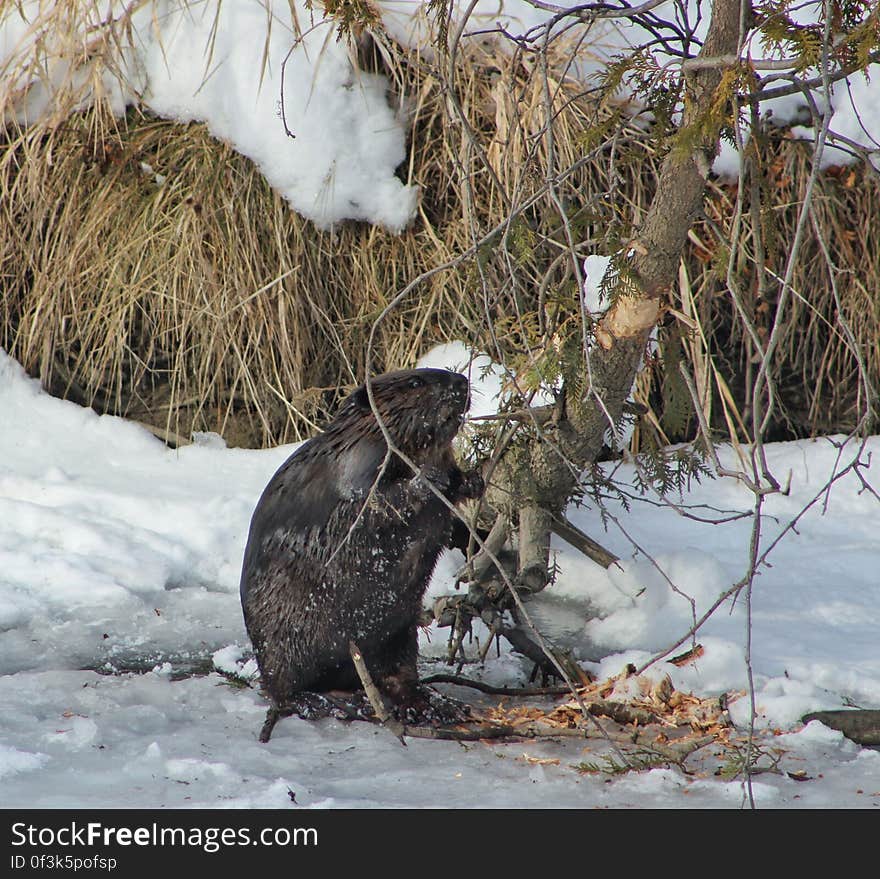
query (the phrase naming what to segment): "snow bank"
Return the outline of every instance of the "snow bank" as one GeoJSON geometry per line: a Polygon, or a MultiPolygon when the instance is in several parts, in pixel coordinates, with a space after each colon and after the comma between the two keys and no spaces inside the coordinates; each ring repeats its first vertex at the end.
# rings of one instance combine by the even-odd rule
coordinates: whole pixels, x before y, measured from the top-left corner
{"type": "MultiPolygon", "coordinates": [[[[247,0],[218,4],[204,0],[157,0],[134,9],[130,16],[131,36],[111,42],[113,57],[99,78],[88,64],[71,68],[69,59],[80,54],[65,48],[43,3],[31,2],[8,7],[0,23],[0,71],[22,53],[34,63],[8,83],[9,92],[24,91],[15,102],[18,120],[27,125],[53,111],[53,95],[61,86],[83,91],[83,105],[102,93],[117,115],[136,100],[165,119],[206,122],[213,135],[228,142],[258,165],[269,183],[288,200],[294,209],[323,229],[345,219],[365,220],[400,232],[414,216],[418,190],[403,183],[394,173],[405,157],[405,132],[395,110],[388,103],[386,79],[355,70],[345,43],[336,41],[334,25],[309,12],[301,0],[290,5],[286,0],[247,0]],[[48,56],[40,57],[42,39],[48,39],[48,56]]],[[[96,24],[94,11],[84,7],[80,29],[96,24]]],[[[114,4],[114,13],[125,18],[124,4],[114,4]]]]}
{"type": "MultiPolygon", "coordinates": [[[[372,726],[286,719],[266,746],[255,740],[267,705],[257,690],[223,679],[215,670],[245,681],[254,674],[239,604],[238,579],[250,514],[265,484],[293,447],[248,452],[210,441],[172,452],[139,427],[48,396],[0,351],[0,708],[0,772],[7,807],[164,806],[285,807],[291,802],[315,808],[382,806],[480,806],[741,806],[743,786],[716,776],[715,756],[705,750],[706,769],[688,777],[677,770],[655,770],[606,782],[576,772],[577,763],[598,758],[583,741],[509,743],[463,749],[455,743],[413,741],[407,748],[372,726]]],[[[808,710],[880,704],[880,664],[876,649],[880,596],[877,588],[876,497],[851,473],[836,483],[826,505],[814,504],[776,549],[756,580],[752,597],[751,647],[758,728],[789,730],[780,743],[789,765],[813,778],[809,785],[768,774],[755,785],[759,805],[867,805],[880,786],[880,759],[815,723],[800,730],[799,717],[808,710]]],[[[752,522],[728,515],[751,508],[750,494],[730,478],[696,484],[677,504],[719,524],[687,518],[664,504],[634,502],[629,512],[610,500],[609,507],[635,542],[612,524],[606,533],[598,511],[585,507],[567,511],[572,520],[622,558],[620,568],[603,569],[555,539],[556,582],[529,601],[529,613],[545,634],[604,679],[674,643],[717,596],[743,575],[752,522]]],[[[676,688],[705,696],[747,688],[745,605],[742,596],[721,606],[696,635],[703,653],[683,666],[659,662],[649,674],[670,675],[676,688]]],[[[851,455],[826,439],[767,446],[769,465],[791,492],[766,498],[764,539],[771,542],[851,455]]],[[[497,686],[524,683],[531,667],[506,647],[499,657],[490,649],[481,676],[497,686]]],[[[439,670],[449,631],[430,628],[419,637],[425,672],[439,670]]],[[[458,559],[451,553],[441,557],[428,594],[449,593],[458,559]]],[[[470,354],[463,346],[444,346],[429,357],[436,365],[465,368],[470,354]]],[[[731,715],[741,727],[748,719],[748,700],[731,704],[731,715]]],[[[486,403],[497,392],[499,379],[486,361],[486,403]]],[[[737,463],[730,449],[720,450],[727,467],[737,463]]],[[[873,438],[867,450],[880,458],[880,439],[873,438]]],[[[873,466],[862,473],[876,482],[873,466]]]]}
{"type": "MultiPolygon", "coordinates": [[[[83,60],[80,33],[98,34],[107,10],[83,4],[78,22],[70,24],[73,37],[56,28],[51,6],[33,0],[8,6],[0,16],[0,71],[5,81],[0,100],[13,103],[18,121],[27,125],[52,113],[58,89],[81,94],[81,106],[102,95],[117,115],[137,101],[166,119],[206,122],[214,137],[226,140],[257,164],[270,184],[301,214],[323,229],[346,219],[363,220],[400,232],[416,215],[417,187],[406,184],[394,174],[405,158],[405,130],[396,108],[389,104],[387,79],[356,70],[345,43],[337,41],[335,26],[307,9],[303,0],[246,0],[218,5],[207,0],[160,0],[129,10],[119,1],[109,6],[120,21],[116,34],[90,41],[96,57],[104,56],[103,67],[83,60]]],[[[880,102],[875,100],[877,84],[857,75],[850,83],[836,83],[831,101],[834,113],[832,128],[871,150],[880,142],[880,102]]],[[[607,59],[650,37],[638,27],[598,23],[580,45],[572,70],[587,80],[607,59]]],[[[473,8],[466,33],[504,29],[522,36],[546,20],[548,14],[518,0],[495,4],[484,0],[473,8]]],[[[400,42],[431,54],[425,3],[382,2],[377,5],[386,29],[400,42]]],[[[802,109],[802,98],[788,95],[764,106],[780,123],[794,119],[802,109]]],[[[731,145],[725,145],[714,169],[725,177],[738,174],[738,157],[731,145]]],[[[847,154],[831,147],[824,153],[823,165],[852,160],[847,154]]],[[[658,64],[676,63],[672,58],[657,52],[658,64]]],[[[798,128],[795,135],[812,138],[812,129],[798,128]]]]}

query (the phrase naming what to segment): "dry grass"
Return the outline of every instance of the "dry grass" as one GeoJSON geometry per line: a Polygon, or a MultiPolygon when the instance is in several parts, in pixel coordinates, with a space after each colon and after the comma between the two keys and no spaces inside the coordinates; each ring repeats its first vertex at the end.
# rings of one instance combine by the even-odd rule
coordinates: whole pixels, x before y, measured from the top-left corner
{"type": "MultiPolygon", "coordinates": [[[[117,119],[101,99],[87,112],[66,112],[30,129],[7,128],[0,159],[0,276],[3,285],[0,342],[53,392],[185,437],[193,430],[217,430],[235,445],[275,443],[307,436],[335,403],[338,392],[362,378],[366,337],[376,316],[398,290],[427,269],[450,262],[497,226],[503,229],[470,260],[428,278],[380,327],[374,364],[377,369],[408,365],[435,343],[460,337],[523,370],[577,312],[577,286],[568,241],[584,256],[623,240],[651,197],[657,158],[651,135],[560,79],[546,82],[535,66],[488,43],[461,57],[451,103],[442,89],[441,71],[384,42],[361,53],[363,64],[384,69],[407,100],[412,150],[402,176],[422,187],[421,213],[411,229],[398,236],[356,223],[323,233],[293,213],[250,163],[197,125],[179,125],[133,111],[117,119]],[[456,103],[468,121],[459,125],[456,103]]],[[[780,436],[846,429],[856,421],[861,404],[857,365],[840,332],[824,265],[815,241],[808,241],[794,283],[797,292],[775,368],[785,410],[776,428],[780,436]]],[[[718,236],[729,226],[730,192],[718,186],[708,208],[715,227],[698,226],[674,304],[698,327],[686,340],[685,354],[706,395],[705,408],[720,431],[737,433],[752,354],[715,270],[718,236]]],[[[824,177],[818,213],[839,262],[838,290],[842,306],[875,380],[878,368],[877,297],[880,255],[876,249],[877,183],[857,170],[854,183],[845,175],[824,177]]],[[[782,142],[767,148],[777,246],[769,261],[780,272],[808,168],[803,147],[782,142]]],[[[656,372],[641,381],[640,395],[651,407],[645,428],[664,438],[663,403],[656,372]]],[[[745,250],[741,282],[754,298],[755,284],[745,250]]],[[[748,305],[762,321],[774,305],[753,300],[748,305]]]]}
{"type": "MultiPolygon", "coordinates": [[[[852,431],[866,410],[865,378],[876,388],[880,367],[880,330],[877,292],[880,288],[880,254],[874,244],[880,212],[880,176],[872,170],[856,165],[832,169],[820,177],[814,199],[815,223],[810,227],[798,256],[792,280],[794,294],[783,320],[779,346],[773,366],[780,406],[768,439],[852,431]],[[823,254],[819,235],[824,241],[834,263],[836,297],[830,268],[823,254]],[[866,368],[866,375],[860,375],[859,357],[866,368]]],[[[740,322],[734,317],[725,284],[711,271],[712,247],[691,249],[690,264],[701,325],[716,364],[741,402],[754,370],[755,352],[740,322]]],[[[811,151],[809,144],[780,137],[768,146],[762,158],[772,205],[763,221],[768,267],[778,278],[783,275],[810,171],[811,151]]],[[[754,224],[746,226],[737,274],[746,309],[752,317],[760,337],[765,338],[775,314],[777,286],[771,285],[762,297],[753,261],[754,224]]],[[[707,211],[721,228],[728,228],[734,189],[718,187],[707,211]]],[[[709,235],[697,230],[705,245],[710,241],[709,235]]],[[[742,402],[745,417],[749,408],[742,402]]]]}

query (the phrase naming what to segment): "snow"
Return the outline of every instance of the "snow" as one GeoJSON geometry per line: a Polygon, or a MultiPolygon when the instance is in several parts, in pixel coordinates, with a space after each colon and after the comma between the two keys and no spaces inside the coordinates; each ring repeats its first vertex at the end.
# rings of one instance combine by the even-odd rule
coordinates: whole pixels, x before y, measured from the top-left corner
{"type": "MultiPolygon", "coordinates": [[[[715,774],[720,764],[709,748],[694,760],[690,776],[674,766],[615,776],[581,774],[573,767],[606,753],[596,738],[459,744],[412,739],[405,748],[388,732],[369,724],[284,719],[267,745],[256,740],[267,707],[256,686],[235,686],[220,670],[253,681],[256,671],[241,617],[237,582],[250,515],[263,486],[293,446],[257,451],[224,448],[216,436],[172,451],[135,425],[49,397],[5,353],[0,358],[0,654],[0,767],[6,807],[290,807],[289,789],[302,807],[742,807],[744,785],[715,774]]],[[[880,806],[880,756],[814,721],[803,727],[799,717],[811,710],[880,705],[878,551],[875,538],[878,501],[851,472],[806,512],[774,550],[755,582],[752,598],[752,655],[758,730],[773,730],[785,772],[806,772],[809,782],[766,772],[753,781],[756,803],[770,808],[880,806]]],[[[573,520],[622,558],[620,568],[606,571],[559,542],[552,545],[560,576],[528,609],[542,630],[602,678],[618,674],[627,662],[640,664],[684,635],[694,619],[745,572],[751,522],[729,514],[750,509],[751,496],[735,479],[721,478],[694,485],[679,502],[713,524],[682,516],[669,506],[635,501],[629,513],[613,502],[608,507],[642,552],[614,525],[604,533],[596,509],[570,510],[573,520]]],[[[720,607],[696,636],[705,653],[684,667],[660,661],[646,673],[657,679],[668,672],[677,688],[707,697],[747,687],[745,602],[743,596],[720,607]]],[[[763,545],[768,545],[856,452],[850,443],[841,455],[830,438],[768,446],[771,468],[792,490],[766,498],[763,545]]],[[[524,683],[531,669],[507,649],[466,671],[494,684],[524,683]]],[[[422,638],[423,673],[441,671],[448,630],[429,630],[422,638]]],[[[459,555],[447,552],[439,563],[428,597],[450,592],[459,555]]],[[[437,348],[423,362],[443,365],[469,357],[464,345],[437,348]]],[[[748,722],[748,698],[731,703],[731,718],[744,729],[748,722]]],[[[499,388],[487,358],[485,409],[499,388]]],[[[864,458],[880,454],[880,438],[870,438],[864,458]]],[[[470,690],[453,689],[455,696],[486,705],[470,690]]],[[[734,467],[734,453],[722,448],[722,461],[734,467]]],[[[480,369],[474,369],[475,398],[481,390],[480,369]]],[[[632,469],[621,465],[617,478],[631,479],[632,469]]],[[[875,464],[861,474],[876,481],[875,464]]]]}
{"type": "MultiPolygon", "coordinates": [[[[289,807],[291,790],[304,807],[741,807],[746,800],[742,782],[725,780],[712,753],[695,755],[691,775],[669,767],[619,776],[582,775],[573,767],[604,754],[601,741],[576,739],[459,744],[412,740],[405,749],[387,731],[365,724],[285,719],[265,746],[256,740],[266,707],[256,687],[235,686],[222,672],[253,682],[256,673],[240,613],[238,579],[250,515],[264,485],[294,447],[254,451],[226,448],[219,436],[198,434],[193,445],[172,452],[136,425],[46,396],[12,359],[0,352],[0,764],[4,807],[289,807]]],[[[705,697],[748,688],[746,650],[749,630],[757,728],[773,736],[785,773],[765,773],[752,782],[756,803],[770,808],[880,806],[880,755],[815,722],[802,726],[800,716],[809,711],[850,706],[880,707],[877,497],[851,472],[822,490],[856,453],[854,444],[826,438],[767,447],[771,469],[790,491],[766,497],[761,547],[785,533],[754,581],[749,629],[745,596],[726,600],[697,633],[704,654],[683,667],[659,661],[647,673],[705,697]],[[786,773],[803,770],[810,781],[796,782],[786,773]]],[[[120,58],[129,87],[108,76],[95,83],[56,55],[44,72],[54,87],[68,83],[107,92],[116,113],[136,98],[168,118],[206,121],[212,132],[252,158],[292,207],[324,228],[351,217],[402,230],[415,214],[417,192],[394,175],[405,154],[404,128],[382,78],[354,72],[344,46],[297,1],[303,38],[296,40],[287,2],[210,3],[160,1],[132,11],[133,48],[120,58]],[[287,56],[284,85],[288,138],[279,115],[281,66],[287,56]],[[205,46],[213,45],[207,80],[205,46]]],[[[552,546],[559,573],[555,583],[530,603],[529,612],[544,632],[603,678],[670,648],[746,570],[752,521],[730,515],[752,509],[752,495],[733,478],[696,482],[676,503],[708,521],[685,517],[670,505],[634,499],[630,511],[611,500],[608,532],[593,507],[570,510],[572,520],[622,558],[607,572],[559,541],[552,546]]],[[[507,378],[489,358],[456,344],[434,350],[422,364],[465,369],[473,382],[473,415],[493,413],[507,378]]],[[[873,99],[873,84],[860,77],[835,87],[833,127],[871,147],[880,130],[880,103],[873,99]]],[[[0,69],[40,32],[30,24],[45,5],[26,1],[0,21],[0,69]]],[[[504,649],[473,672],[492,684],[521,684],[530,671],[517,656],[504,649]]],[[[423,4],[386,2],[379,9],[399,36],[417,20],[423,4]]],[[[425,672],[440,670],[448,631],[428,630],[420,644],[425,672]]],[[[49,95],[37,79],[16,108],[24,123],[47,113],[49,95]]],[[[448,593],[460,558],[450,552],[441,558],[426,598],[448,593]]],[[[504,22],[514,32],[524,32],[542,19],[526,4],[506,3],[504,22]]],[[[880,437],[867,441],[862,476],[875,484],[880,437]]],[[[749,722],[749,699],[731,703],[731,716],[742,729],[749,722]]],[[[477,6],[478,26],[498,20],[497,3],[477,6]]],[[[597,261],[588,265],[587,307],[596,302],[597,261]]],[[[794,118],[796,100],[774,106],[774,117],[794,118]]],[[[146,168],[161,187],[174,169],[146,168]]],[[[732,449],[719,450],[726,467],[740,466],[732,449]]],[[[615,478],[632,483],[633,468],[622,464],[615,478]]],[[[471,691],[454,690],[457,697],[479,701],[471,691]]],[[[606,31],[608,53],[620,44],[606,31]]]]}
{"type": "MultiPolygon", "coordinates": [[[[401,181],[394,173],[405,157],[404,125],[388,100],[386,79],[355,70],[344,42],[337,42],[333,25],[318,18],[316,23],[301,0],[292,4],[298,17],[294,23],[287,0],[255,0],[219,4],[197,0],[183,4],[170,0],[159,1],[140,5],[131,14],[132,44],[116,60],[122,80],[109,67],[82,100],[87,104],[99,90],[107,95],[116,114],[138,100],[157,115],[182,122],[205,121],[214,137],[226,140],[259,166],[269,184],[284,196],[296,211],[324,229],[344,219],[366,220],[400,232],[414,216],[418,189],[401,181]],[[295,138],[285,132],[284,119],[295,138]]],[[[40,16],[46,4],[23,3],[24,16],[11,6],[0,20],[0,72],[22,48],[38,46],[40,16]]],[[[50,111],[52,96],[40,78],[29,70],[9,83],[10,92],[30,83],[26,97],[17,102],[18,121],[28,125],[50,111]]],[[[57,57],[50,62],[48,78],[55,90],[71,77],[75,88],[89,85],[86,73],[70,69],[68,60],[57,57]]],[[[161,185],[166,182],[165,169],[155,168],[161,185]]]]}
{"type": "MultiPolygon", "coordinates": [[[[387,78],[356,70],[344,41],[337,41],[334,25],[307,9],[303,0],[249,0],[220,4],[199,0],[157,0],[128,9],[121,2],[110,6],[125,25],[126,35],[101,46],[111,60],[98,76],[89,64],[72,65],[71,59],[84,56],[51,27],[45,3],[29,0],[0,12],[0,84],[0,104],[10,100],[19,123],[30,124],[52,113],[54,93],[69,88],[85,106],[101,93],[117,115],[137,101],[162,117],[185,122],[204,121],[214,136],[226,140],[256,163],[271,186],[285,197],[293,209],[323,229],[347,219],[364,220],[399,232],[411,222],[417,211],[418,188],[396,176],[406,157],[405,95],[391,99],[387,78]]],[[[876,154],[880,133],[880,103],[876,99],[876,82],[859,75],[834,86],[832,128],[876,154]]],[[[503,26],[512,35],[525,35],[546,21],[547,14],[520,0],[480,0],[469,15],[465,39],[487,39],[484,33],[503,26]]],[[[648,38],[639,27],[599,22],[589,32],[572,67],[586,82],[608,58],[648,38]]],[[[425,3],[387,0],[376,5],[391,36],[430,55],[425,3]]],[[[780,123],[795,120],[805,104],[801,96],[786,96],[761,105],[780,123]]],[[[722,176],[737,176],[740,158],[731,144],[724,144],[714,169],[722,176]]],[[[83,3],[78,33],[93,30],[108,10],[83,3]]],[[[159,186],[174,185],[173,169],[146,168],[159,186]]],[[[830,146],[821,159],[823,165],[852,161],[851,156],[830,146]]],[[[816,18],[821,3],[805,3],[799,15],[816,18]]],[[[676,64],[672,56],[656,52],[658,65],[676,64]]],[[[795,137],[813,138],[812,129],[796,127],[795,137]]],[[[748,47],[754,57],[762,56],[761,46],[748,47]]]]}
{"type": "Polygon", "coordinates": [[[584,259],[583,268],[584,277],[583,288],[583,299],[586,310],[593,315],[601,315],[607,308],[608,304],[602,294],[601,289],[602,282],[611,262],[611,257],[602,255],[591,254],[584,259]]]}

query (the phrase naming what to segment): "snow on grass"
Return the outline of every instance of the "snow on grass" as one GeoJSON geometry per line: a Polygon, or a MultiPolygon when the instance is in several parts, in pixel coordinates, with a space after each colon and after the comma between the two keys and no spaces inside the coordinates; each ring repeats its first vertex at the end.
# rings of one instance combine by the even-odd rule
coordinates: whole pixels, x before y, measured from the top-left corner
{"type": "MultiPolygon", "coordinates": [[[[97,91],[107,96],[116,114],[138,101],[158,115],[183,122],[205,121],[214,136],[227,141],[257,164],[270,185],[283,195],[297,212],[324,228],[345,219],[366,220],[399,232],[415,214],[417,188],[401,181],[394,173],[405,157],[405,128],[389,101],[387,79],[358,71],[351,62],[346,43],[337,41],[334,24],[309,11],[301,0],[243,0],[233,3],[165,0],[144,4],[130,12],[131,39],[120,37],[121,50],[91,87],[89,67],[71,67],[70,58],[80,55],[59,45],[60,37],[52,21],[51,7],[34,1],[10,5],[0,15],[0,72],[20,56],[30,61],[25,72],[14,78],[7,72],[12,91],[23,90],[15,105],[19,122],[29,125],[52,111],[54,94],[65,82],[72,90],[83,89],[82,105],[90,103],[97,91]],[[38,56],[48,45],[51,50],[46,58],[38,56]]],[[[81,28],[97,25],[95,9],[83,5],[81,28]]],[[[118,3],[114,13],[123,15],[123,5],[118,3]]]]}
{"type": "MultiPolygon", "coordinates": [[[[57,27],[49,5],[32,0],[8,5],[0,17],[0,67],[19,122],[28,125],[52,113],[54,96],[61,89],[77,94],[83,107],[101,93],[117,115],[137,101],[164,118],[206,122],[214,137],[226,140],[257,164],[271,186],[284,196],[295,210],[323,229],[346,219],[365,220],[399,232],[415,217],[418,191],[395,174],[406,158],[406,137],[401,98],[390,99],[388,79],[355,69],[345,42],[337,40],[335,25],[307,8],[302,0],[250,0],[219,4],[196,0],[157,0],[129,10],[117,3],[113,12],[128,24],[124,35],[101,44],[111,60],[98,76],[88,64],[72,65],[71,61],[84,55],[74,44],[88,28],[93,34],[108,14],[103,5],[82,5],[79,26],[70,35],[57,27]]],[[[876,81],[858,75],[834,86],[832,129],[875,152],[880,140],[880,112],[876,81]]],[[[608,59],[651,38],[641,28],[603,23],[593,25],[571,68],[587,82],[608,59]]],[[[530,34],[549,14],[517,0],[501,3],[479,2],[471,12],[465,39],[482,39],[500,26],[516,36],[530,34]]],[[[376,6],[391,36],[430,55],[425,3],[385,1],[376,6]]],[[[771,100],[762,109],[782,124],[802,115],[804,99],[795,95],[771,100]]],[[[726,143],[714,169],[724,177],[738,174],[737,151],[726,143]]],[[[823,165],[852,161],[851,155],[830,147],[823,153],[823,165]]],[[[821,4],[805,3],[801,15],[815,19],[821,4]]],[[[678,63],[672,57],[656,51],[658,65],[678,63]]],[[[812,129],[799,127],[795,136],[813,138],[812,129]]],[[[169,184],[166,173],[156,175],[158,185],[169,184]]],[[[696,34],[703,35],[707,22],[703,20],[696,34]]]]}

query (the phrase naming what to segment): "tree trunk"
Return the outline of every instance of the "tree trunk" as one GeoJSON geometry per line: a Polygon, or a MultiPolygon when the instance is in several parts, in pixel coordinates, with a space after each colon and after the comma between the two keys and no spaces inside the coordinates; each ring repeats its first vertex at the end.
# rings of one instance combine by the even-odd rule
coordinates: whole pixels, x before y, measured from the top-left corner
{"type": "MultiPolygon", "coordinates": [[[[613,304],[592,328],[595,341],[573,373],[564,377],[562,403],[550,420],[535,421],[502,457],[486,499],[493,515],[505,516],[514,526],[509,533],[518,536],[519,562],[516,585],[534,593],[549,582],[549,546],[552,517],[561,519],[585,468],[596,460],[608,429],[618,426],[651,332],[662,313],[664,301],[677,276],[689,229],[701,213],[707,175],[719,148],[720,122],[706,124],[720,114],[709,114],[721,86],[723,63],[697,66],[685,76],[685,98],[680,141],[689,143],[689,149],[673,146],[663,162],[656,193],[642,225],[629,244],[629,269],[626,288],[612,298],[613,304]]],[[[701,60],[739,55],[742,7],[740,0],[715,0],[706,40],[698,56],[701,60]]]]}

